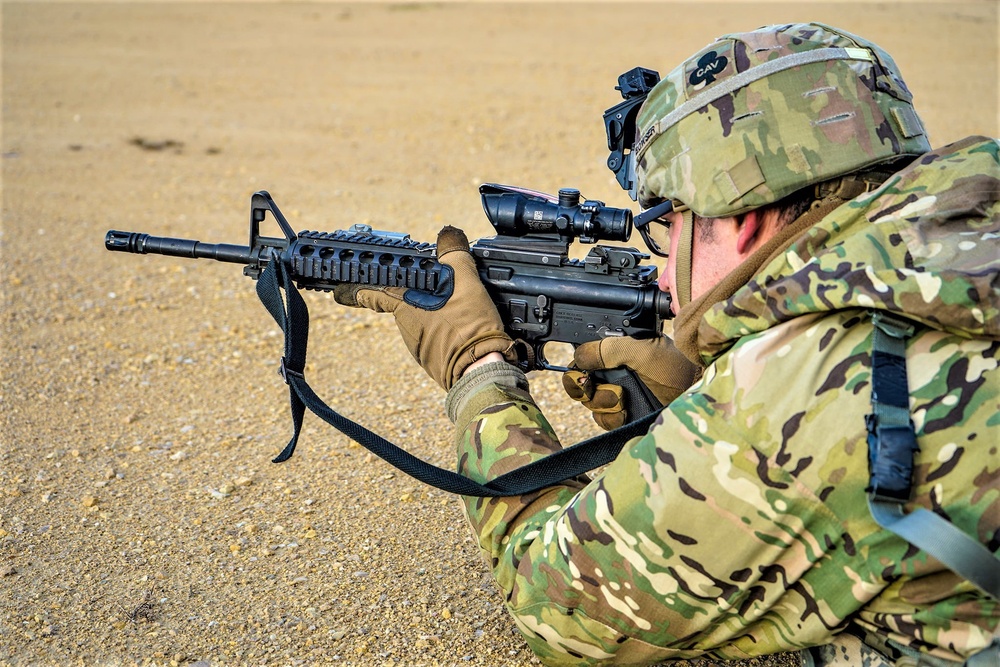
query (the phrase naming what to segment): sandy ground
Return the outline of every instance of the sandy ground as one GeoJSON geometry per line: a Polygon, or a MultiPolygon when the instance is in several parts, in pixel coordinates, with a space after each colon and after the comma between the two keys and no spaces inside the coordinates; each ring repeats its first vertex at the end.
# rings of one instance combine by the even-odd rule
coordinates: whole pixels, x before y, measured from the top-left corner
{"type": "MultiPolygon", "coordinates": [[[[974,133],[997,134],[997,4],[983,1],[940,4],[486,4],[2,4],[3,113],[2,358],[0,458],[0,665],[195,664],[524,665],[536,663],[516,633],[470,538],[455,498],[417,484],[311,418],[291,462],[270,464],[289,436],[285,388],[275,371],[282,350],[276,329],[238,266],[107,253],[103,234],[110,228],[245,243],[249,196],[268,188],[297,229],[338,229],[363,221],[430,241],[443,222],[463,226],[473,238],[489,234],[475,187],[486,180],[552,191],[568,185],[618,206],[629,204],[603,165],[607,154],[600,113],[617,102],[616,75],[639,64],[665,71],[722,32],[813,17],[870,36],[892,52],[906,74],[936,144],[974,133]]],[[[437,465],[454,465],[441,393],[408,358],[389,319],[346,309],[312,294],[311,382],[333,405],[437,465]]],[[[570,442],[596,431],[559,392],[554,375],[533,380],[550,417],[570,442]]],[[[789,664],[772,657],[748,664],[789,664]]]]}

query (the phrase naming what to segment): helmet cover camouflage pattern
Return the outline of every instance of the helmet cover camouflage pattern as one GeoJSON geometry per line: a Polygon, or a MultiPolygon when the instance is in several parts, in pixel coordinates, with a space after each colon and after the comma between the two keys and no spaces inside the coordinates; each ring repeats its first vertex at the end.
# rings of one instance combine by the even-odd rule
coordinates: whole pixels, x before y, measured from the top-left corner
{"type": "Polygon", "coordinates": [[[639,202],[647,207],[665,199],[678,200],[703,217],[730,217],[774,202],[804,187],[873,166],[906,155],[919,155],[931,149],[923,126],[911,103],[912,97],[890,55],[873,43],[822,23],[767,26],[751,32],[724,35],[672,71],[650,93],[637,118],[637,139],[634,146],[639,202]]]}

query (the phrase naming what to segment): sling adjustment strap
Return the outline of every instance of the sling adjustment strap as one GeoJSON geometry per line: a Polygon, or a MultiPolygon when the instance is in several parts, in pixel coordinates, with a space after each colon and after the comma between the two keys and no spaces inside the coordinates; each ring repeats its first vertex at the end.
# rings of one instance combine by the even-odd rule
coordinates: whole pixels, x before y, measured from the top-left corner
{"type": "Polygon", "coordinates": [[[315,394],[304,377],[309,321],[307,305],[294,285],[284,262],[275,253],[257,282],[257,294],[284,334],[284,353],[278,370],[288,386],[294,434],[284,449],[272,462],[279,463],[288,460],[294,452],[301,429],[306,408],[342,433],[403,472],[422,482],[448,492],[469,496],[494,497],[530,494],[614,461],[627,441],[646,432],[658,415],[657,410],[629,424],[569,447],[482,484],[452,471],[434,466],[410,454],[377,434],[333,410],[315,394]],[[283,287],[287,300],[280,296],[283,287]]]}
{"type": "Polygon", "coordinates": [[[911,496],[914,452],[918,451],[915,432],[909,413],[909,392],[905,360],[906,341],[915,333],[913,324],[884,311],[876,311],[872,316],[874,326],[872,360],[872,413],[867,416],[870,483],[867,492],[870,512],[878,525],[896,534],[935,558],[957,574],[996,599],[1000,599],[1000,561],[982,544],[939,515],[921,507],[906,515],[902,509],[911,496]]]}

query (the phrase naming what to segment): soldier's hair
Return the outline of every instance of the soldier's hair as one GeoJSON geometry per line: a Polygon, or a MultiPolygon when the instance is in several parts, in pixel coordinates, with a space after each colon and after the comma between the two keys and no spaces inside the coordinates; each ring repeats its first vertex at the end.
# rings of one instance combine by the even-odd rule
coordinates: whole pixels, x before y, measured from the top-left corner
{"type": "Polygon", "coordinates": [[[777,210],[779,217],[779,225],[783,227],[792,223],[807,211],[816,199],[814,188],[808,187],[799,190],[773,204],[763,207],[761,214],[766,213],[768,209],[773,209],[777,210]]]}

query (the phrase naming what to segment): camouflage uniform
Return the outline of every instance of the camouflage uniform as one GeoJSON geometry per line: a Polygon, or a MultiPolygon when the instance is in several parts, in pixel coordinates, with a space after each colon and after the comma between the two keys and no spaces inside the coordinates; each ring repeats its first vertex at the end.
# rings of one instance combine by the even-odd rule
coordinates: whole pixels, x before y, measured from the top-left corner
{"type": "MultiPolygon", "coordinates": [[[[736,659],[829,643],[850,621],[861,629],[945,659],[962,660],[988,644],[1000,626],[1000,606],[920,551],[874,523],[864,500],[868,474],[864,415],[870,412],[871,310],[901,312],[920,325],[907,347],[911,411],[918,440],[912,506],[931,508],[995,551],[1000,545],[1000,302],[1000,146],[994,139],[970,138],[919,157],[877,189],[841,205],[772,255],[742,288],[708,309],[690,336],[707,368],[701,381],[668,406],[646,436],[635,440],[592,481],[573,481],[527,496],[504,499],[465,498],[469,522],[525,641],[546,664],[641,663],[701,656],[736,659]]],[[[528,394],[525,378],[502,362],[468,373],[449,394],[449,413],[458,428],[459,471],[475,480],[486,481],[560,448],[556,435],[528,394]]]]}

